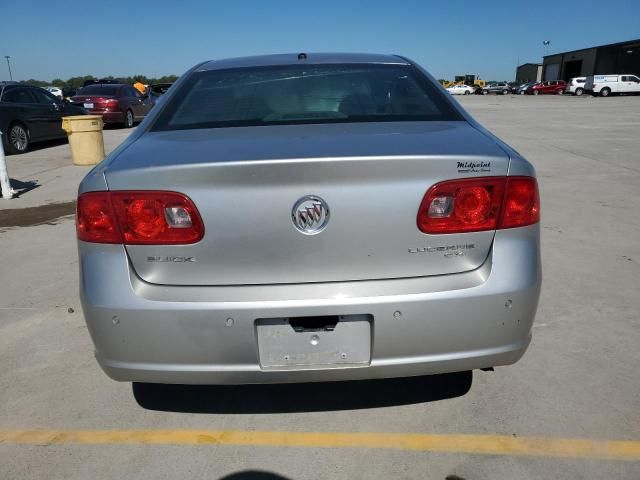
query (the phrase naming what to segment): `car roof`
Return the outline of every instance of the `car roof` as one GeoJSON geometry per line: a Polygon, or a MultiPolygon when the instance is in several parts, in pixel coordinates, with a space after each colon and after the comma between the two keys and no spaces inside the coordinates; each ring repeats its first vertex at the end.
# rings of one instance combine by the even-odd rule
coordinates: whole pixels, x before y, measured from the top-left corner
{"type": "Polygon", "coordinates": [[[279,54],[241,57],[207,61],[198,67],[196,71],[206,71],[231,68],[255,67],[266,66],[292,65],[301,63],[310,64],[366,63],[411,65],[409,61],[397,55],[362,53],[289,53],[285,54],[279,54]],[[299,59],[303,54],[307,58],[299,59]]]}

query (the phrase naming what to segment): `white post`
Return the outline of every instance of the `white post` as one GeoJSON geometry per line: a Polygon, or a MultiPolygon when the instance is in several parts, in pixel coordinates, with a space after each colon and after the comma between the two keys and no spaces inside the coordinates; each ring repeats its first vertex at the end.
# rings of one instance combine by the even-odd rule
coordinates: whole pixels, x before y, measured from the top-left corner
{"type": "Polygon", "coordinates": [[[8,174],[6,164],[4,149],[2,141],[2,133],[0,130],[0,187],[2,194],[2,199],[8,200],[12,198],[15,191],[11,188],[8,174]]]}

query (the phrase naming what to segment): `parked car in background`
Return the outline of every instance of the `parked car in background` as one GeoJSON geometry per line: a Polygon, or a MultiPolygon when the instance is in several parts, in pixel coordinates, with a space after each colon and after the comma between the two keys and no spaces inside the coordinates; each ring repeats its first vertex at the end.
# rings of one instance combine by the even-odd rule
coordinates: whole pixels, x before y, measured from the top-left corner
{"type": "Polygon", "coordinates": [[[520,95],[524,95],[529,87],[534,85],[534,84],[538,82],[527,82],[517,86],[513,91],[514,94],[520,95]]]}
{"type": "Polygon", "coordinates": [[[63,91],[61,88],[52,86],[46,86],[48,87],[43,87],[43,88],[51,93],[61,99],[63,99],[63,91]]]}
{"type": "Polygon", "coordinates": [[[159,100],[168,90],[173,84],[171,83],[160,83],[158,84],[153,84],[148,86],[147,90],[147,94],[152,104],[155,105],[159,100]]]}
{"type": "Polygon", "coordinates": [[[76,94],[77,90],[77,89],[67,87],[63,87],[62,89],[63,97],[67,101],[76,94]]]}
{"type": "Polygon", "coordinates": [[[567,83],[565,87],[565,93],[580,96],[584,93],[584,85],[587,77],[575,77],[570,79],[567,83]]]}
{"type": "Polygon", "coordinates": [[[310,382],[413,376],[507,365],[518,361],[528,347],[541,285],[539,202],[534,166],[472,119],[423,69],[400,56],[338,53],[270,55],[202,63],[186,73],[151,113],[145,129],[138,129],[97,169],[92,170],[79,185],[76,223],[79,254],[80,296],[87,326],[95,346],[96,359],[110,378],[123,381],[159,383],[220,384],[310,382]]]}
{"type": "Polygon", "coordinates": [[[446,89],[450,94],[455,95],[467,95],[475,93],[475,89],[473,87],[466,85],[456,85],[446,88],[446,89]]]}
{"type": "Polygon", "coordinates": [[[631,74],[619,75],[613,75],[599,75],[587,77],[584,86],[584,90],[590,93],[594,96],[599,96],[606,97],[615,94],[640,94],[640,77],[631,74]]]}
{"type": "Polygon", "coordinates": [[[517,91],[521,84],[522,83],[516,82],[509,82],[510,89],[510,93],[513,94],[517,94],[517,91]]]}
{"type": "Polygon", "coordinates": [[[534,95],[545,94],[563,94],[566,84],[566,82],[562,80],[554,80],[552,81],[538,82],[531,86],[527,88],[526,93],[534,95]]]}
{"type": "Polygon", "coordinates": [[[86,108],[90,114],[101,115],[105,124],[121,124],[128,128],[134,127],[135,122],[142,120],[153,106],[148,95],[145,96],[128,84],[91,84],[79,90],[70,100],[74,105],[86,108]]]}
{"type": "Polygon", "coordinates": [[[32,143],[66,137],[66,133],[61,128],[63,116],[80,115],[87,113],[84,109],[70,104],[42,88],[18,84],[6,84],[0,83],[0,129],[3,133],[2,140],[6,152],[12,154],[18,154],[26,152],[32,143]]]}
{"type": "Polygon", "coordinates": [[[505,95],[511,93],[511,86],[505,82],[495,83],[487,85],[482,91],[482,94],[486,95],[492,93],[505,95]]]}

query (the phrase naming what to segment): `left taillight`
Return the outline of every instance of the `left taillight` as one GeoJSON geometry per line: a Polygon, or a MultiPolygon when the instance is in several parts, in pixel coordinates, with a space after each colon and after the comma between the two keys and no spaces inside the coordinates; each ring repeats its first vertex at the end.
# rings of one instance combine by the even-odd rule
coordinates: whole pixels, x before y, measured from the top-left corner
{"type": "Polygon", "coordinates": [[[200,241],[204,235],[204,226],[198,211],[192,201],[186,196],[177,192],[155,191],[114,191],[110,192],[89,192],[78,196],[76,226],[78,239],[87,242],[138,245],[154,245],[191,244],[200,241]]]}

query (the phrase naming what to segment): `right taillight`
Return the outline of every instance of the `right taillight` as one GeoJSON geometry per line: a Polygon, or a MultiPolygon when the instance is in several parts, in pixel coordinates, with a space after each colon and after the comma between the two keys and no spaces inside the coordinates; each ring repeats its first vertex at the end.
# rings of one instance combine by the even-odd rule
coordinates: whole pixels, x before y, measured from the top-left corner
{"type": "Polygon", "coordinates": [[[118,100],[114,99],[108,99],[104,101],[104,107],[107,109],[116,109],[119,107],[119,103],[118,100]]]}
{"type": "Polygon", "coordinates": [[[532,177],[508,177],[506,183],[505,195],[498,228],[510,228],[530,225],[539,222],[540,218],[540,205],[538,188],[536,179],[532,177]]]}
{"type": "Polygon", "coordinates": [[[540,212],[538,189],[535,177],[484,177],[445,181],[432,186],[425,195],[418,211],[417,223],[420,230],[428,234],[441,234],[474,232],[530,225],[539,222],[540,212]]]}
{"type": "Polygon", "coordinates": [[[79,240],[95,243],[122,243],[132,245],[170,245],[195,243],[202,239],[204,232],[204,225],[194,203],[186,196],[177,192],[157,191],[115,191],[111,192],[88,192],[79,196],[77,206],[77,236],[79,240]]]}

